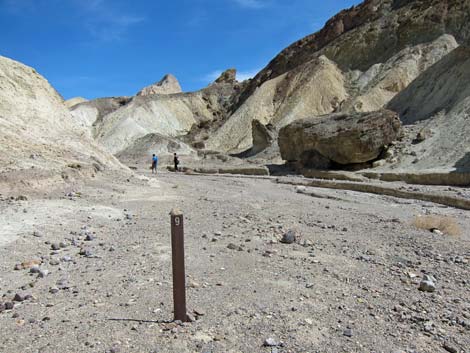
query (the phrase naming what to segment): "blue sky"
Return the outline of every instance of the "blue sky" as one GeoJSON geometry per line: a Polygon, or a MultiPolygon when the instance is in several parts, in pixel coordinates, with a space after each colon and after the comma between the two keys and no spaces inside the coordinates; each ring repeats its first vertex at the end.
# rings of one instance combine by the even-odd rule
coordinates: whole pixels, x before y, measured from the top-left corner
{"type": "Polygon", "coordinates": [[[281,50],[296,40],[321,28],[328,19],[342,9],[358,4],[358,0],[162,0],[0,0],[0,25],[1,41],[0,54],[14,59],[33,67],[46,78],[67,99],[78,95],[89,99],[108,96],[134,95],[141,88],[159,80],[165,73],[172,73],[177,77],[185,91],[197,90],[207,85],[222,70],[232,67],[238,68],[240,78],[245,78],[253,75],[262,68],[281,50]]]}

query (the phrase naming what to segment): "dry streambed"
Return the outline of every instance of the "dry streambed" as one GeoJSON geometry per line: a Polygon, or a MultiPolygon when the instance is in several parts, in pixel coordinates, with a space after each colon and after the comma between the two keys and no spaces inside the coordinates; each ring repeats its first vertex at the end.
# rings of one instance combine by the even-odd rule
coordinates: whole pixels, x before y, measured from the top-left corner
{"type": "Polygon", "coordinates": [[[0,301],[1,351],[10,352],[290,352],[463,352],[470,344],[469,335],[470,317],[468,261],[470,257],[468,231],[470,223],[468,212],[426,202],[340,190],[331,190],[306,187],[309,194],[297,193],[294,186],[276,184],[269,180],[213,176],[207,177],[162,173],[157,179],[101,180],[77,190],[62,190],[51,195],[51,199],[5,200],[1,201],[3,245],[0,249],[0,301]],[[184,324],[172,323],[169,210],[179,206],[185,214],[189,312],[194,322],[184,324]],[[462,230],[460,237],[416,228],[413,223],[417,215],[450,217],[462,230]]]}

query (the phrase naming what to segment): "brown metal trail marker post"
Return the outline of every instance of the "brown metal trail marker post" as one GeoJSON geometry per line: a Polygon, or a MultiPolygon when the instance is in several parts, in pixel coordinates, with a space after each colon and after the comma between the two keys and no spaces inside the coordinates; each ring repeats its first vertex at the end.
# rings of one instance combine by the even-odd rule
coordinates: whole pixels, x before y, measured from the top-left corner
{"type": "Polygon", "coordinates": [[[170,213],[171,217],[171,233],[172,255],[173,288],[174,314],[174,321],[178,320],[186,323],[188,320],[186,309],[186,293],[185,274],[184,251],[184,238],[183,215],[181,211],[177,209],[173,209],[170,213]]]}

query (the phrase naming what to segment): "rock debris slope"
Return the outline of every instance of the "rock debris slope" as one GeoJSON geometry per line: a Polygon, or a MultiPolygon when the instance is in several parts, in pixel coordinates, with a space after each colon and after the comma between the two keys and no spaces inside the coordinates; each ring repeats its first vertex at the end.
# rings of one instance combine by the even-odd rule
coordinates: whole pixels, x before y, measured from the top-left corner
{"type": "MultiPolygon", "coordinates": [[[[409,153],[402,155],[397,167],[402,169],[421,170],[437,170],[442,169],[463,172],[470,172],[470,135],[469,131],[470,121],[470,45],[466,44],[458,48],[427,70],[406,89],[390,102],[389,108],[398,112],[405,124],[418,126],[422,130],[428,130],[427,136],[409,143],[409,153]]],[[[416,138],[416,134],[409,137],[416,138]]]]}
{"type": "Polygon", "coordinates": [[[20,63],[4,57],[0,58],[0,187],[5,182],[27,180],[29,176],[34,175],[36,179],[44,177],[60,177],[62,171],[67,170],[70,166],[84,170],[89,169],[93,170],[107,168],[116,169],[123,168],[116,159],[101,148],[74,122],[61,97],[42,76],[33,69],[20,63]]]}

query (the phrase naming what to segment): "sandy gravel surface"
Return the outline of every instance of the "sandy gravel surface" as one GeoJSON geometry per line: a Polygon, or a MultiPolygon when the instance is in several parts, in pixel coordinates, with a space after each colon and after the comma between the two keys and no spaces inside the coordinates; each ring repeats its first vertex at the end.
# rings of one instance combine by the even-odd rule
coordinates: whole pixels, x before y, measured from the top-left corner
{"type": "Polygon", "coordinates": [[[465,352],[470,345],[469,243],[470,216],[468,212],[424,202],[351,192],[311,188],[317,197],[296,193],[295,186],[275,184],[273,180],[160,173],[156,179],[107,177],[73,190],[67,189],[48,192],[46,197],[28,196],[28,200],[0,200],[0,352],[377,352],[465,352]],[[188,310],[196,321],[182,325],[172,324],[171,258],[169,212],[176,205],[185,215],[188,288],[188,310]],[[410,223],[419,214],[452,216],[464,231],[459,238],[416,229],[410,223]],[[434,277],[436,290],[431,293],[418,290],[425,273],[434,277]],[[285,244],[278,242],[287,230],[293,230],[298,237],[294,244],[285,244]],[[2,305],[12,302],[17,293],[17,299],[12,310],[2,310],[2,305]],[[29,268],[33,259],[41,264],[32,272],[29,268]]]}

